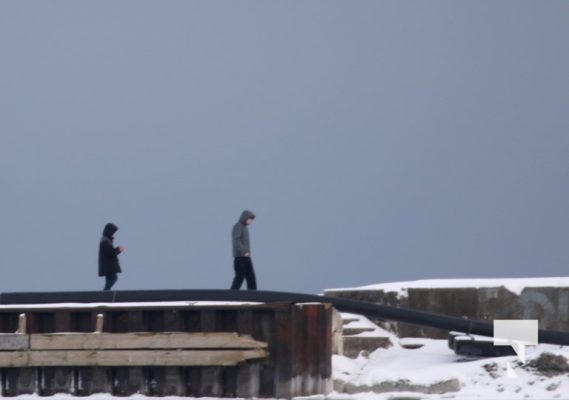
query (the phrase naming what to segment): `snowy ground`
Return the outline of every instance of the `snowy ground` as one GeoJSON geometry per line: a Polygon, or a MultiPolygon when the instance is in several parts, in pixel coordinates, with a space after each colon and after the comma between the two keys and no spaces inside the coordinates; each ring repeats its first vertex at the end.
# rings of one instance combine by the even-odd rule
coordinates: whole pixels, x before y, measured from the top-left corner
{"type": "MultiPolygon", "coordinates": [[[[334,400],[346,399],[355,400],[375,399],[379,400],[390,399],[461,399],[569,399],[569,364],[565,367],[564,372],[552,372],[547,375],[528,366],[546,352],[563,356],[569,360],[569,347],[542,345],[527,348],[527,361],[524,367],[516,356],[488,359],[469,359],[456,355],[447,347],[447,340],[413,339],[425,345],[420,349],[407,349],[399,345],[402,341],[396,339],[396,345],[388,349],[380,349],[365,357],[361,356],[355,360],[334,355],[333,366],[336,391],[327,397],[334,400]],[[507,378],[507,364],[508,360],[519,377],[507,378]],[[414,391],[405,392],[406,387],[414,391]]],[[[569,277],[553,277],[549,278],[460,279],[438,279],[403,282],[384,283],[347,289],[330,289],[326,291],[346,290],[353,291],[378,290],[397,293],[399,297],[406,297],[409,288],[463,288],[504,287],[513,293],[519,294],[527,287],[569,287],[569,277]]]]}
{"type": "Polygon", "coordinates": [[[446,340],[420,339],[424,346],[418,349],[406,349],[398,345],[385,349],[379,349],[367,357],[361,356],[356,359],[350,359],[340,356],[333,356],[333,372],[336,386],[344,384],[350,389],[364,390],[364,392],[350,395],[344,393],[334,392],[328,398],[333,399],[411,399],[569,399],[569,372],[564,372],[557,375],[546,376],[527,366],[545,352],[551,353],[569,358],[569,348],[549,345],[540,345],[527,349],[527,359],[526,366],[521,365],[516,356],[480,359],[469,359],[455,354],[448,347],[446,340]],[[407,386],[418,388],[432,388],[450,391],[443,394],[432,394],[392,391],[384,393],[374,393],[373,390],[380,391],[387,389],[396,383],[402,390],[407,386]],[[513,366],[518,378],[507,378],[507,361],[513,366]]]}

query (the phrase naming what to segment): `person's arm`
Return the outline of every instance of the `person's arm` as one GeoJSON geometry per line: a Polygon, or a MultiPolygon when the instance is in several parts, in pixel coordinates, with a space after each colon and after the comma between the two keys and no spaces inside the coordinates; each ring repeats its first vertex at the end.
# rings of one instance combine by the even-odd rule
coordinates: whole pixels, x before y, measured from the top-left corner
{"type": "Polygon", "coordinates": [[[247,255],[245,247],[241,239],[242,237],[243,230],[239,225],[235,225],[232,232],[232,236],[233,246],[236,248],[239,255],[247,255]]]}
{"type": "Polygon", "coordinates": [[[124,247],[120,246],[116,247],[116,248],[112,246],[112,243],[108,240],[103,240],[100,246],[101,252],[104,256],[108,257],[112,257],[117,255],[123,252],[124,251],[124,247]]]}

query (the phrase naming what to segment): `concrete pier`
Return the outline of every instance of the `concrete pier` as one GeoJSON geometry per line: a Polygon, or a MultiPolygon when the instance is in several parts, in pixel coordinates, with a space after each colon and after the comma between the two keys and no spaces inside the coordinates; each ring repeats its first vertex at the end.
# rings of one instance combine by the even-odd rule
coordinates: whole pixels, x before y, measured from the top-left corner
{"type": "MultiPolygon", "coordinates": [[[[524,279],[506,279],[470,280],[442,280],[407,282],[348,289],[335,289],[325,291],[326,296],[371,302],[464,318],[491,322],[496,319],[539,319],[539,328],[544,329],[569,332],[569,285],[566,279],[548,278],[524,279]]],[[[374,321],[394,332],[400,337],[416,337],[447,338],[448,331],[396,322],[374,321]]]]}

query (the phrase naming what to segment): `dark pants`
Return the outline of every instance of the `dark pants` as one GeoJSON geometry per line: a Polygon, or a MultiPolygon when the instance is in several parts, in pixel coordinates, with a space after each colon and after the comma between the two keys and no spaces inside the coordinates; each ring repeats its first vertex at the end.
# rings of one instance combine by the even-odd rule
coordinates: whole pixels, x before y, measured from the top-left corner
{"type": "Polygon", "coordinates": [[[118,275],[115,273],[111,274],[109,274],[105,275],[105,286],[103,290],[105,290],[106,291],[111,289],[118,279],[118,275]]]}
{"type": "Polygon", "coordinates": [[[256,290],[257,286],[255,274],[252,262],[250,257],[235,257],[234,260],[234,264],[235,276],[232,284],[230,289],[240,289],[244,279],[246,280],[247,284],[247,289],[252,290],[256,290]]]}

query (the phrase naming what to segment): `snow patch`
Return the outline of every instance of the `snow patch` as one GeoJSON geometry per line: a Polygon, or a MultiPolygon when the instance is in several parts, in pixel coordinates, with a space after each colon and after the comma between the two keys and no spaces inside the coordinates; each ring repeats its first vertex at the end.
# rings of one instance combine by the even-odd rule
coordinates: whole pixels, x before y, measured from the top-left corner
{"type": "Polygon", "coordinates": [[[504,287],[511,292],[519,296],[526,287],[569,287],[569,277],[537,277],[535,278],[506,278],[484,279],[431,279],[400,282],[382,283],[350,288],[345,288],[327,289],[326,292],[343,291],[382,291],[386,293],[391,292],[397,293],[399,297],[406,296],[408,289],[427,289],[450,288],[485,288],[504,287]]]}
{"type": "Polygon", "coordinates": [[[398,345],[385,349],[379,349],[368,356],[351,359],[341,356],[333,356],[333,377],[336,382],[335,388],[342,387],[338,383],[349,384],[351,389],[359,387],[367,392],[352,394],[335,392],[327,397],[333,400],[345,399],[358,400],[383,400],[400,398],[419,399],[495,399],[499,400],[524,399],[567,399],[569,391],[569,374],[563,373],[551,377],[543,374],[531,367],[531,363],[545,353],[557,354],[569,359],[569,347],[549,345],[539,345],[528,352],[528,362],[525,366],[521,364],[516,356],[508,357],[473,359],[457,355],[449,349],[446,340],[421,339],[423,347],[416,349],[406,349],[398,345]],[[398,382],[401,389],[414,386],[418,389],[427,390],[445,383],[449,384],[456,381],[460,384],[451,391],[443,393],[412,391],[394,391],[382,393],[373,392],[398,382]],[[516,379],[508,378],[508,362],[519,377],[516,379]]]}

